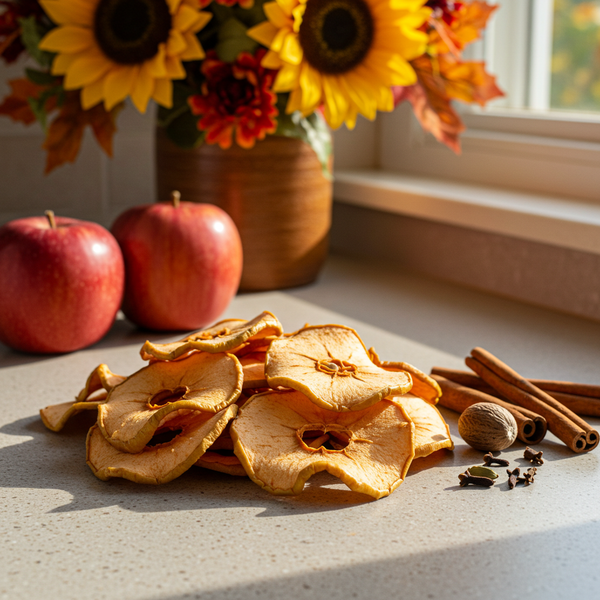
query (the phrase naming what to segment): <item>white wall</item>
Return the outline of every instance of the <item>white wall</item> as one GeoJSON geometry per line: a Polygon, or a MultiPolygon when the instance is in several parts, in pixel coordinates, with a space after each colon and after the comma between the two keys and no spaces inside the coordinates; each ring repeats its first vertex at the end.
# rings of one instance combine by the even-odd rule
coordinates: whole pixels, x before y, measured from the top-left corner
{"type": "MultiPolygon", "coordinates": [[[[41,148],[44,138],[42,130],[37,123],[27,127],[4,116],[0,116],[0,224],[18,217],[39,214],[50,208],[58,215],[74,217],[97,221],[107,226],[127,207],[154,201],[153,140],[153,114],[140,115],[130,105],[119,116],[117,123],[118,131],[113,140],[114,158],[109,160],[98,147],[91,132],[87,130],[77,162],[60,167],[49,175],[44,175],[45,151],[41,148]]],[[[0,64],[0,98],[4,97],[10,90],[7,80],[23,77],[23,62],[10,67],[0,64]]]]}

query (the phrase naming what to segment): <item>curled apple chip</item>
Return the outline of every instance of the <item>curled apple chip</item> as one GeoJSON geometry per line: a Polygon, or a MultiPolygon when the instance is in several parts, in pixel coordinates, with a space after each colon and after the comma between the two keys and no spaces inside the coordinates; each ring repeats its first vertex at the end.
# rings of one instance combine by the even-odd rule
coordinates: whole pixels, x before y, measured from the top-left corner
{"type": "Polygon", "coordinates": [[[300,493],[308,479],[315,473],[325,470],[341,479],[351,490],[380,498],[389,494],[402,482],[414,456],[414,426],[401,405],[384,400],[368,408],[349,412],[335,412],[322,409],[299,391],[268,391],[254,396],[240,410],[237,419],[231,424],[231,432],[234,443],[234,452],[253,481],[273,494],[287,495],[300,493]]]}
{"type": "Polygon", "coordinates": [[[236,415],[238,407],[234,403],[218,413],[196,412],[181,419],[175,419],[152,439],[140,452],[133,454],[121,451],[113,446],[104,436],[96,424],[91,428],[87,437],[87,463],[98,478],[106,481],[111,478],[120,477],[139,483],[152,484],[166,483],[174,479],[190,468],[201,457],[217,438],[231,419],[236,415]]]}
{"type": "Polygon", "coordinates": [[[236,476],[245,476],[247,475],[245,470],[238,458],[233,453],[217,452],[210,450],[202,455],[195,465],[203,468],[236,476]]]}
{"type": "Polygon", "coordinates": [[[174,360],[192,350],[199,350],[210,353],[223,352],[231,352],[241,347],[245,347],[249,340],[256,340],[271,336],[278,336],[282,334],[283,330],[277,318],[271,312],[265,311],[250,321],[239,319],[230,319],[219,322],[210,327],[192,334],[178,341],[165,344],[156,344],[146,341],[140,352],[142,359],[147,360],[153,358],[161,360],[174,360]]]}
{"type": "Polygon", "coordinates": [[[397,372],[405,371],[411,375],[413,382],[413,386],[410,393],[436,405],[442,393],[440,386],[435,380],[409,363],[401,362],[381,361],[374,348],[370,348],[368,352],[373,363],[385,370],[397,372]]]}
{"type": "Polygon", "coordinates": [[[412,377],[405,371],[388,371],[374,364],[358,334],[351,328],[339,325],[323,325],[319,326],[307,326],[291,335],[282,337],[272,342],[267,352],[265,372],[268,383],[273,388],[280,386],[292,388],[301,392],[322,408],[337,411],[352,411],[366,408],[388,396],[407,393],[412,387],[412,377]]]}
{"type": "Polygon", "coordinates": [[[74,402],[66,402],[48,406],[40,410],[40,415],[45,426],[49,429],[56,432],[60,431],[71,417],[85,410],[97,410],[98,405],[106,401],[107,395],[115,386],[125,381],[126,377],[112,373],[106,364],[101,364],[93,370],[88,378],[84,387],[76,397],[74,402]]]}
{"type": "Polygon", "coordinates": [[[416,396],[412,392],[402,396],[389,398],[389,400],[403,407],[415,427],[415,458],[425,457],[442,448],[453,450],[454,446],[448,426],[436,407],[424,400],[416,396]]]}
{"type": "Polygon", "coordinates": [[[247,354],[239,358],[241,364],[243,369],[244,378],[243,385],[243,389],[250,389],[268,387],[268,386],[265,376],[265,352],[255,352],[253,353],[247,354]]]}
{"type": "Polygon", "coordinates": [[[137,453],[145,447],[159,427],[185,411],[205,411],[214,414],[235,402],[241,393],[243,381],[242,367],[234,355],[222,353],[214,354],[199,352],[191,355],[184,360],[152,363],[129,377],[126,381],[111,391],[105,403],[98,407],[98,427],[110,443],[116,448],[124,452],[137,453]]]}

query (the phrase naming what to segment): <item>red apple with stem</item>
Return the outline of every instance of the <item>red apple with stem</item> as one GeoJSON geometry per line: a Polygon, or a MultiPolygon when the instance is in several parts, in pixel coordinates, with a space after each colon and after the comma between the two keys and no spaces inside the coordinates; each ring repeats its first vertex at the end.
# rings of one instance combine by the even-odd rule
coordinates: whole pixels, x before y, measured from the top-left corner
{"type": "Polygon", "coordinates": [[[135,207],[126,211],[116,220],[111,229],[122,249],[126,266],[126,287],[122,309],[126,316],[137,325],[154,330],[191,330],[201,328],[214,322],[225,309],[238,289],[242,268],[242,246],[237,228],[226,212],[214,205],[180,201],[180,192],[172,192],[171,201],[135,207]]]}
{"type": "Polygon", "coordinates": [[[119,246],[110,232],[96,223],[56,216],[48,210],[45,217],[32,217],[15,220],[0,227],[0,341],[15,349],[36,353],[64,353],[84,348],[101,339],[112,325],[121,302],[124,286],[124,262],[119,246]]]}

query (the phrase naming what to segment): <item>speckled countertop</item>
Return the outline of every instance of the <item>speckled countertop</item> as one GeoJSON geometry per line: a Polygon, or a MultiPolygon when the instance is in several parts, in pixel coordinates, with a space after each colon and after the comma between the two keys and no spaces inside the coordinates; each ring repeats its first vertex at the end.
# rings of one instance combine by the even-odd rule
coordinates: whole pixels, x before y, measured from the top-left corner
{"type": "MultiPolygon", "coordinates": [[[[457,474],[482,458],[457,436],[457,414],[444,410],[457,446],[454,452],[442,451],[414,462],[406,481],[389,497],[376,501],[352,492],[325,472],[314,477],[299,497],[273,497],[248,480],[193,468],[178,479],[162,487],[141,486],[119,479],[106,483],[95,478],[85,463],[85,424],[81,418],[59,435],[46,430],[38,417],[39,408],[71,398],[82,386],[89,372],[102,361],[118,373],[129,373],[143,366],[137,351],[147,336],[119,320],[106,339],[92,348],[66,356],[30,357],[0,347],[0,599],[128,600],[239,599],[454,598],[555,598],[600,596],[600,453],[574,455],[550,434],[539,447],[546,458],[534,485],[509,491],[504,477],[491,489],[459,488],[457,474]]],[[[390,266],[361,263],[333,257],[316,284],[287,292],[237,296],[225,315],[250,319],[265,308],[277,314],[287,331],[309,323],[341,322],[356,328],[368,346],[375,346],[383,360],[407,360],[427,372],[433,366],[462,367],[464,357],[476,344],[488,348],[527,376],[600,381],[600,324],[520,304],[394,270],[390,266]]],[[[521,443],[504,453],[517,466],[524,466],[521,443]]]]}

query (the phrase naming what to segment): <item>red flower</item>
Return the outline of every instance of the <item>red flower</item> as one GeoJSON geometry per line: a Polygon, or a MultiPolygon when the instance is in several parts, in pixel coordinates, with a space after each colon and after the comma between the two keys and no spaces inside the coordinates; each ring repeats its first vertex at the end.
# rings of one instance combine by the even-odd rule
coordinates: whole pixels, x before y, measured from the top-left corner
{"type": "Polygon", "coordinates": [[[457,18],[455,13],[460,10],[463,4],[464,3],[452,0],[429,0],[425,5],[433,9],[433,17],[440,18],[450,26],[457,18]]]}
{"type": "Polygon", "coordinates": [[[264,68],[260,63],[266,51],[260,48],[254,56],[247,53],[241,53],[233,64],[220,61],[214,51],[209,52],[202,66],[202,72],[206,79],[202,86],[202,94],[190,96],[188,100],[192,113],[201,116],[198,122],[198,129],[206,132],[205,141],[210,144],[217,144],[224,149],[231,147],[234,131],[236,144],[244,148],[252,148],[257,140],[263,140],[268,133],[273,133],[278,125],[275,118],[278,114],[276,106],[276,94],[271,91],[276,71],[264,68]]]}
{"type": "Polygon", "coordinates": [[[43,17],[44,13],[41,7],[36,0],[0,0],[0,56],[8,63],[14,62],[25,49],[20,37],[21,29],[18,19],[23,17],[34,16],[38,19],[43,17]]]}

